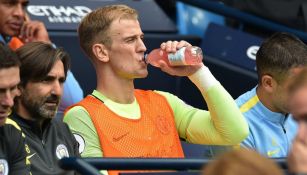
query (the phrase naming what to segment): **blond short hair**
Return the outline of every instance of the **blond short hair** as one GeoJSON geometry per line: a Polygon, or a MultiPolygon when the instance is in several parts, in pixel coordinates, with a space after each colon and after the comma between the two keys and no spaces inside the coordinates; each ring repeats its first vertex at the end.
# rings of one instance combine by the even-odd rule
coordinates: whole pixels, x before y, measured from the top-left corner
{"type": "Polygon", "coordinates": [[[109,29],[112,22],[118,19],[133,19],[138,20],[138,14],[136,10],[126,5],[108,5],[110,6],[105,6],[97,9],[91,12],[84,17],[81,22],[78,28],[79,39],[81,47],[87,55],[87,56],[91,57],[93,56],[92,49],[93,44],[97,43],[101,43],[107,46],[111,46],[112,41],[109,35],[109,29]]]}

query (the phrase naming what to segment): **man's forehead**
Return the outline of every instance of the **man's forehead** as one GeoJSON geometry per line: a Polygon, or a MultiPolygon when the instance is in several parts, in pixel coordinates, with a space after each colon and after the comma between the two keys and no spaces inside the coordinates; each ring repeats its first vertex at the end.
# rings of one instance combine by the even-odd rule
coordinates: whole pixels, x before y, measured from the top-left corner
{"type": "Polygon", "coordinates": [[[57,60],[48,74],[48,76],[53,76],[57,75],[55,76],[60,75],[65,75],[64,70],[64,65],[62,61],[61,60],[57,60]]]}
{"type": "Polygon", "coordinates": [[[110,29],[111,29],[110,31],[114,30],[118,29],[116,30],[121,30],[125,31],[129,29],[131,28],[129,27],[136,28],[134,27],[140,28],[140,24],[139,24],[138,20],[134,19],[124,19],[126,18],[122,19],[118,18],[114,20],[113,20],[110,25],[110,29]],[[125,26],[127,28],[122,28],[125,26]]]}
{"type": "Polygon", "coordinates": [[[112,33],[111,32],[110,36],[115,38],[122,39],[126,39],[134,37],[144,37],[144,34],[142,33],[131,32],[127,33],[118,32],[114,33],[116,32],[112,33]]]}
{"type": "Polygon", "coordinates": [[[131,19],[120,19],[122,20],[117,20],[112,23],[109,30],[111,36],[118,36],[126,38],[126,37],[139,36],[141,35],[142,36],[144,35],[137,20],[131,19]]]}
{"type": "Polygon", "coordinates": [[[6,88],[17,85],[20,82],[19,69],[18,67],[13,67],[11,68],[6,68],[0,69],[0,88],[6,88]]]}

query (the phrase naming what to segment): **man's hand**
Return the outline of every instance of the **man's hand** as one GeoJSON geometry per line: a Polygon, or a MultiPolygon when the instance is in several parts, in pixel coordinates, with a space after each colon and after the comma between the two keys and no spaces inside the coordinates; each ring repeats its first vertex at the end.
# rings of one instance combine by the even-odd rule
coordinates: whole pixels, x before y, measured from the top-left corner
{"type": "Polygon", "coordinates": [[[34,21],[28,20],[30,21],[25,21],[21,29],[19,37],[23,42],[28,43],[26,42],[41,41],[51,43],[48,33],[45,26],[42,22],[38,21],[34,21]]]}
{"type": "MultiPolygon", "coordinates": [[[[188,76],[194,74],[200,67],[204,66],[203,63],[199,64],[200,65],[181,66],[168,66],[166,62],[162,60],[159,61],[159,66],[161,70],[171,75],[178,76],[188,76]]],[[[192,46],[191,44],[183,40],[179,41],[181,42],[175,41],[170,41],[164,42],[160,45],[161,49],[162,50],[166,51],[168,53],[174,53],[178,50],[183,47],[192,46]]]]}
{"type": "Polygon", "coordinates": [[[297,173],[307,173],[307,124],[306,115],[304,118],[300,118],[298,121],[298,129],[297,134],[293,142],[291,151],[290,152],[288,156],[288,164],[290,172],[297,173]]]}
{"type": "Polygon", "coordinates": [[[293,142],[291,151],[290,152],[288,156],[288,163],[289,171],[293,173],[307,173],[307,145],[306,141],[305,143],[296,138],[293,142]]]}

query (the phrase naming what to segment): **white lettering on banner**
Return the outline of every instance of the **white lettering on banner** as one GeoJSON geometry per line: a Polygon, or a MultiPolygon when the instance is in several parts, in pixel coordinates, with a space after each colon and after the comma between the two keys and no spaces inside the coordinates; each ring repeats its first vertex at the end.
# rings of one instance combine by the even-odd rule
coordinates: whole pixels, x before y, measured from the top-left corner
{"type": "Polygon", "coordinates": [[[256,54],[259,49],[259,46],[251,46],[247,49],[247,53],[246,53],[248,58],[253,59],[251,60],[256,60],[256,54]]]}
{"type": "Polygon", "coordinates": [[[91,9],[85,6],[60,6],[56,7],[56,6],[36,5],[30,5],[26,8],[30,15],[37,16],[45,16],[47,17],[49,22],[52,23],[79,23],[84,16],[88,13],[91,12],[91,9]]]}
{"type": "Polygon", "coordinates": [[[59,17],[53,16],[55,17],[48,17],[49,22],[52,23],[78,23],[80,22],[82,18],[80,17],[59,17]]]}

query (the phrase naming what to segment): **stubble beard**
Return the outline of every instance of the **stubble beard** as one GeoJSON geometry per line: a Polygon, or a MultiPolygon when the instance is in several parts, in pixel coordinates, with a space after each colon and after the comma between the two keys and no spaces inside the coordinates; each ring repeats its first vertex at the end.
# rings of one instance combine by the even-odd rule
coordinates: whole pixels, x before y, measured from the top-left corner
{"type": "Polygon", "coordinates": [[[46,103],[47,100],[51,98],[59,98],[57,97],[53,97],[49,96],[45,97],[34,97],[27,93],[27,92],[23,92],[25,93],[20,97],[21,101],[22,104],[29,113],[30,114],[32,118],[40,120],[51,119],[55,116],[59,104],[58,102],[56,106],[48,106],[46,103]]]}

